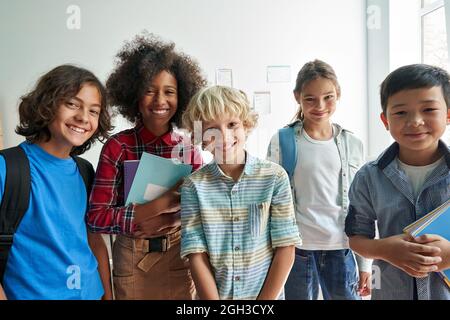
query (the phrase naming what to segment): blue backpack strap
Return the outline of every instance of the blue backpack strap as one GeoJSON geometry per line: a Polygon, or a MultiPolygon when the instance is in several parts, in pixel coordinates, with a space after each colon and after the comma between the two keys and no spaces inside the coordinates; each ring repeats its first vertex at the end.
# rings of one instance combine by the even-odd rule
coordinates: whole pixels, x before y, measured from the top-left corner
{"type": "Polygon", "coordinates": [[[6,176],[5,187],[0,208],[0,282],[3,282],[3,277],[6,267],[9,252],[12,246],[14,235],[25,213],[28,209],[31,186],[30,169],[28,158],[22,148],[18,146],[9,149],[1,150],[0,154],[4,157],[6,165],[6,176]]]}
{"type": "Polygon", "coordinates": [[[288,174],[289,178],[292,179],[297,162],[297,147],[295,139],[295,130],[293,125],[286,127],[279,130],[279,142],[281,157],[281,164],[288,174]]]}

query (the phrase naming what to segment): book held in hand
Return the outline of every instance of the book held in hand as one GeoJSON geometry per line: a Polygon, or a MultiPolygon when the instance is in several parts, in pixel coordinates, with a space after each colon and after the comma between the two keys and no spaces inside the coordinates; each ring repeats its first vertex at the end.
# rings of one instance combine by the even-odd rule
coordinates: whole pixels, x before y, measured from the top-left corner
{"type": "Polygon", "coordinates": [[[124,163],[124,199],[126,200],[128,197],[129,192],[138,168],[139,162],[139,160],[125,160],[124,163]]]}
{"type": "Polygon", "coordinates": [[[181,163],[178,159],[168,159],[144,152],[139,161],[124,161],[124,190],[126,197],[126,205],[131,203],[142,204],[155,199],[171,188],[181,179],[189,175],[193,166],[181,163]],[[130,180],[132,182],[127,193],[127,185],[130,185],[130,180]]]}
{"type": "MultiPolygon", "coordinates": [[[[429,235],[433,234],[438,235],[450,241],[450,199],[443,204],[434,210],[415,222],[405,228],[404,232],[414,237],[418,237],[424,235],[429,234],[429,235]]],[[[450,269],[440,272],[440,274],[450,289],[450,269]]]]}

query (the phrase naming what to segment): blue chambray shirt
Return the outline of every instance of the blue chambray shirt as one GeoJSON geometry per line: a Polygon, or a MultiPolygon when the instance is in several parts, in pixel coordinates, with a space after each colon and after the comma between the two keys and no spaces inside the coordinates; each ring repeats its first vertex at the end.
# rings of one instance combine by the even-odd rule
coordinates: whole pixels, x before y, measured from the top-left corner
{"type": "MultiPolygon", "coordinates": [[[[346,232],[348,236],[360,235],[371,239],[375,238],[375,223],[377,223],[380,239],[396,235],[402,234],[405,227],[422,217],[445,202],[450,198],[450,149],[440,140],[439,148],[445,159],[430,175],[426,180],[416,199],[414,199],[412,187],[408,177],[400,169],[396,160],[400,146],[396,142],[390,147],[376,160],[365,165],[356,175],[350,189],[349,196],[350,201],[349,212],[346,219],[346,232]]],[[[415,279],[393,265],[381,260],[375,260],[373,265],[379,268],[374,274],[376,278],[378,274],[381,278],[379,288],[373,288],[372,299],[378,300],[385,299],[410,300],[414,298],[415,279]]],[[[450,300],[450,290],[438,274],[432,273],[427,278],[428,298],[432,300],[450,300]]]]}

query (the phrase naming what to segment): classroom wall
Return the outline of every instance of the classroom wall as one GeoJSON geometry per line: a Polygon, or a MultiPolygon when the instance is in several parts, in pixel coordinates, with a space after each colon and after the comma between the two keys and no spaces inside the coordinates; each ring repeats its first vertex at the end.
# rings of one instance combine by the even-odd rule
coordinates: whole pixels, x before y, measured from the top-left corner
{"type": "MultiPolygon", "coordinates": [[[[18,121],[17,108],[19,97],[32,88],[38,77],[55,66],[64,63],[75,63],[90,69],[102,80],[106,79],[112,69],[115,55],[124,42],[144,29],[148,30],[176,43],[178,48],[197,58],[210,83],[214,85],[216,68],[229,68],[233,70],[234,86],[244,90],[252,100],[254,91],[270,91],[272,112],[261,116],[259,128],[249,138],[248,149],[256,155],[264,157],[269,139],[278,128],[289,122],[295,113],[297,106],[292,94],[298,69],[306,62],[317,57],[326,61],[336,69],[342,89],[342,96],[334,120],[358,135],[367,146],[368,138],[367,77],[367,62],[366,1],[356,0],[335,1],[325,0],[133,0],[126,1],[118,0],[42,0],[38,1],[20,0],[0,0],[0,112],[3,116],[4,142],[6,148],[20,143],[23,139],[13,132],[18,121]],[[266,67],[270,65],[291,65],[291,81],[283,83],[266,83],[266,67]],[[66,11],[71,4],[80,7],[81,23],[79,30],[69,30],[65,24],[70,16],[66,11]]],[[[96,165],[101,148],[98,144],[84,156],[96,165]]],[[[120,118],[116,118],[117,131],[129,127],[128,123],[120,118]]]]}

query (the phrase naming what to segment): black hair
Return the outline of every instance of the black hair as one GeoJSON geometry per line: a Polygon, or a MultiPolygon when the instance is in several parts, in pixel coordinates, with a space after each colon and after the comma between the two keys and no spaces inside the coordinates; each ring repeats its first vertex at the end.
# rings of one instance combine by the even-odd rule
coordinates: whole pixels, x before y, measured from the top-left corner
{"type": "Polygon", "coordinates": [[[147,32],[143,32],[130,42],[126,43],[117,55],[117,61],[115,69],[107,80],[106,85],[110,100],[112,105],[117,108],[119,113],[132,123],[136,123],[140,118],[139,108],[138,103],[147,90],[153,78],[162,71],[166,71],[175,77],[178,87],[178,102],[177,111],[170,121],[181,127],[181,116],[186,108],[191,98],[200,88],[204,87],[207,83],[196,61],[187,55],[175,51],[175,44],[171,42],[164,42],[154,35],[147,32]]]}
{"type": "Polygon", "coordinates": [[[424,88],[430,88],[440,86],[448,109],[450,105],[450,75],[444,69],[434,66],[423,64],[413,64],[398,68],[387,76],[387,78],[382,82],[380,90],[381,105],[384,114],[386,114],[388,101],[390,97],[403,90],[408,90],[424,88]]]}

